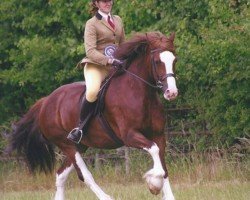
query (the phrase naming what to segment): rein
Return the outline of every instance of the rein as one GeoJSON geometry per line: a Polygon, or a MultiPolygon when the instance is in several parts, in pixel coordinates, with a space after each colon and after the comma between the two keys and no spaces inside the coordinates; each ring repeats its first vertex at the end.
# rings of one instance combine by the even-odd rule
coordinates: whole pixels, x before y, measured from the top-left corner
{"type": "Polygon", "coordinates": [[[123,68],[122,70],[131,75],[140,80],[151,87],[156,89],[160,88],[158,89],[163,88],[161,87],[163,86],[158,84],[154,85],[147,81],[135,74],[131,72],[126,69],[123,68]]]}
{"type": "Polygon", "coordinates": [[[169,77],[175,77],[175,74],[173,73],[168,73],[164,76],[161,79],[158,75],[156,71],[157,65],[154,60],[153,57],[153,55],[155,52],[162,51],[162,49],[153,49],[155,50],[151,50],[151,65],[153,66],[154,72],[157,76],[158,80],[157,79],[156,84],[153,84],[149,82],[137,75],[124,68],[122,68],[122,70],[138,79],[146,84],[151,87],[155,89],[161,89],[163,88],[163,84],[162,81],[163,81],[169,77]]]}

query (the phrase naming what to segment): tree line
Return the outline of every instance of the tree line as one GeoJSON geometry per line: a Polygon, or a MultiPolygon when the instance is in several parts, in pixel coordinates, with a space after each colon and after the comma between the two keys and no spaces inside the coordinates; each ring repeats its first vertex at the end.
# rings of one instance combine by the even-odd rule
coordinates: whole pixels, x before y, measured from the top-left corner
{"type": "MultiPolygon", "coordinates": [[[[178,59],[176,66],[177,80],[180,95],[176,101],[171,103],[165,102],[166,108],[187,105],[193,108],[196,112],[187,117],[191,121],[205,121],[207,129],[213,133],[212,142],[208,145],[219,146],[229,146],[237,142],[237,138],[249,137],[250,114],[249,109],[249,79],[250,75],[249,50],[250,43],[249,33],[250,29],[249,18],[249,2],[245,0],[187,0],[177,1],[155,0],[137,0],[125,1],[115,0],[113,13],[122,17],[125,27],[126,37],[130,38],[135,32],[160,31],[167,35],[173,32],[177,33],[175,42],[178,59]]],[[[85,22],[90,18],[89,9],[89,0],[39,0],[35,1],[25,0],[2,0],[0,4],[0,116],[0,126],[16,120],[25,113],[34,102],[43,96],[47,95],[61,85],[84,79],[81,71],[77,70],[75,66],[85,54],[83,36],[85,22]]]]}

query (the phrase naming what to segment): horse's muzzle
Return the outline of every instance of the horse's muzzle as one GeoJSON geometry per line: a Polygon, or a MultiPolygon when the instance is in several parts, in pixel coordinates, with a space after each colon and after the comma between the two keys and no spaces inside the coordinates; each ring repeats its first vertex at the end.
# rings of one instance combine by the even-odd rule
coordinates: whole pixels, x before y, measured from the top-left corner
{"type": "Polygon", "coordinates": [[[175,99],[178,95],[178,89],[176,88],[170,88],[172,89],[167,88],[164,93],[164,97],[165,99],[170,101],[175,99]]]}

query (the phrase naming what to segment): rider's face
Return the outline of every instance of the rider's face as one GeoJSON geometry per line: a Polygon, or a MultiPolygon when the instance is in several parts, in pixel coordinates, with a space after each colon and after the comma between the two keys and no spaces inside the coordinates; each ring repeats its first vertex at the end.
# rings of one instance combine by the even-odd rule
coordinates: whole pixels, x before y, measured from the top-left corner
{"type": "Polygon", "coordinates": [[[101,11],[107,14],[111,12],[113,3],[113,0],[99,0],[101,1],[96,1],[96,5],[100,10],[101,11]]]}

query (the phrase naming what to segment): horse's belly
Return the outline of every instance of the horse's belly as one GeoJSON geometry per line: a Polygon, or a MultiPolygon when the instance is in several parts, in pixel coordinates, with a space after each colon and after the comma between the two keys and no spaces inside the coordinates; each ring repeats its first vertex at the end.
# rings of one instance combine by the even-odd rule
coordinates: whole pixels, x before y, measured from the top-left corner
{"type": "Polygon", "coordinates": [[[83,143],[88,146],[97,148],[101,148],[112,149],[120,147],[122,145],[119,145],[112,139],[110,137],[101,126],[98,120],[95,118],[92,122],[91,120],[90,125],[88,130],[85,136],[83,136],[83,138],[82,143],[83,143]]]}

